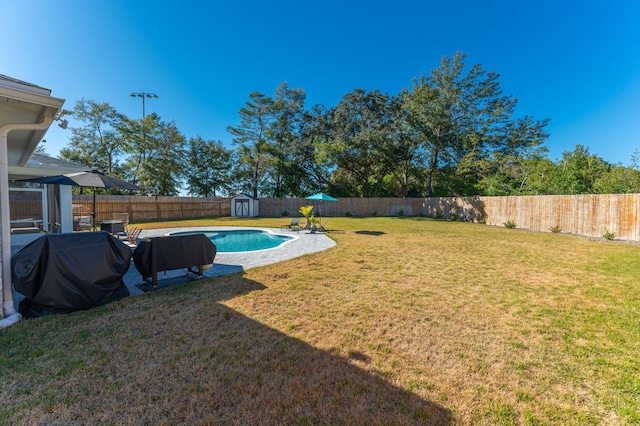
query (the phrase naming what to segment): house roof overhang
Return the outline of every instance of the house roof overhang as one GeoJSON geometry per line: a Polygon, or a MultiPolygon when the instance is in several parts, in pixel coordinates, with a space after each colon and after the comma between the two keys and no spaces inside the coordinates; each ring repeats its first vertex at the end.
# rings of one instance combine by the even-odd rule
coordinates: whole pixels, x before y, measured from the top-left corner
{"type": "Polygon", "coordinates": [[[8,166],[9,179],[14,179],[18,180],[72,173],[82,172],[91,170],[89,166],[80,165],[41,154],[33,153],[24,166],[8,166]]]}
{"type": "MultiPolygon", "coordinates": [[[[64,100],[50,96],[51,91],[47,89],[2,75],[0,75],[0,127],[6,124],[35,124],[42,123],[47,119],[54,119],[62,107],[64,100]]],[[[13,130],[7,136],[8,166],[24,166],[49,127],[41,130],[13,130]]]]}

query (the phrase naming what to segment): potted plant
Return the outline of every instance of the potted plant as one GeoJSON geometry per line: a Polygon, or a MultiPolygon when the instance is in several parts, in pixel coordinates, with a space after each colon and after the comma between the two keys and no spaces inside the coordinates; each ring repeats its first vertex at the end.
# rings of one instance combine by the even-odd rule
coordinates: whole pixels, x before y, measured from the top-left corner
{"type": "Polygon", "coordinates": [[[302,215],[306,218],[306,229],[310,229],[312,233],[314,233],[316,229],[317,220],[314,216],[312,212],[313,212],[313,206],[302,206],[299,210],[302,215]]]}

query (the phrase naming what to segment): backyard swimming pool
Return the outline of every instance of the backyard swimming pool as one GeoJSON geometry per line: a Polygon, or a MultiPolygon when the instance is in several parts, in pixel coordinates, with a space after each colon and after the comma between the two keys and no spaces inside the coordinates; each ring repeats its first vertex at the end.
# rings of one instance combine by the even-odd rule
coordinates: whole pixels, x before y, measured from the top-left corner
{"type": "Polygon", "coordinates": [[[239,252],[244,252],[271,249],[279,246],[296,238],[277,234],[261,230],[230,230],[220,231],[198,230],[188,231],[171,233],[170,235],[183,235],[204,234],[215,244],[218,252],[226,253],[239,252]]]}

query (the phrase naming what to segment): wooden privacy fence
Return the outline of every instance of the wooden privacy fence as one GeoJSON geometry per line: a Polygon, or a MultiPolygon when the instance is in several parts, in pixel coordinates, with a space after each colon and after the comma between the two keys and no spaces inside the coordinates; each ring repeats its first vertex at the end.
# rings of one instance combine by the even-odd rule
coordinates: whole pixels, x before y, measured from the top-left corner
{"type": "Polygon", "coordinates": [[[511,196],[497,197],[479,197],[415,198],[340,198],[338,202],[326,202],[320,203],[300,198],[280,198],[260,199],[260,216],[280,216],[286,213],[292,216],[300,216],[299,207],[306,205],[321,206],[323,217],[352,215],[362,217],[373,216],[419,216],[475,222],[483,221],[488,224],[502,226],[509,221],[515,223],[517,228],[548,232],[551,227],[559,227],[563,233],[568,233],[599,237],[608,232],[615,234],[618,239],[640,241],[640,194],[600,194],[594,195],[511,196]]]}
{"type": "Polygon", "coordinates": [[[10,220],[21,219],[25,219],[29,218],[39,220],[43,220],[43,208],[42,197],[40,193],[17,194],[13,193],[10,196],[10,201],[9,205],[10,209],[10,220]]]}
{"type": "MultiPolygon", "coordinates": [[[[230,200],[223,198],[201,198],[193,197],[135,196],[101,195],[96,195],[96,222],[113,219],[113,213],[129,213],[129,222],[142,222],[187,219],[209,217],[227,217],[231,215],[230,200]]],[[[92,211],[93,195],[73,195],[73,205],[81,205],[84,211],[92,211]]]]}
{"type": "Polygon", "coordinates": [[[552,227],[559,227],[563,233],[570,233],[574,234],[599,237],[606,233],[614,233],[616,238],[636,241],[640,240],[640,194],[603,194],[596,195],[538,196],[512,197],[480,197],[484,204],[486,221],[491,224],[502,225],[508,221],[514,222],[518,228],[540,231],[548,231],[552,227]]]}
{"type": "MultiPolygon", "coordinates": [[[[336,202],[324,202],[312,201],[301,198],[263,198],[259,200],[259,215],[263,217],[300,216],[299,207],[312,204],[324,217],[351,216],[363,217],[380,216],[417,216],[474,222],[483,221],[488,224],[500,226],[509,221],[515,223],[517,228],[548,232],[551,227],[560,227],[560,232],[599,237],[608,232],[613,233],[620,239],[640,241],[640,194],[615,194],[609,195],[506,196],[502,197],[398,198],[341,198],[336,202]]],[[[209,217],[227,217],[231,215],[231,200],[220,198],[119,196],[97,195],[96,222],[113,218],[113,213],[128,212],[131,222],[187,219],[209,217]]],[[[92,195],[73,195],[73,202],[91,211],[92,195]]]]}

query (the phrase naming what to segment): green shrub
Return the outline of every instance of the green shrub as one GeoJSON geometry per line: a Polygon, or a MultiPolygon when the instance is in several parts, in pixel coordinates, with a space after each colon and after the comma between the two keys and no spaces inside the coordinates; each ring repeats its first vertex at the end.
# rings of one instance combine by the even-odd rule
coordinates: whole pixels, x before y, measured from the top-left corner
{"type": "Polygon", "coordinates": [[[313,224],[317,223],[317,220],[312,213],[313,209],[313,206],[304,206],[300,207],[299,212],[306,218],[307,222],[307,223],[311,223],[313,224]]]}
{"type": "Polygon", "coordinates": [[[457,214],[454,212],[452,212],[450,216],[450,220],[453,221],[457,221],[458,219],[457,214]]]}
{"type": "Polygon", "coordinates": [[[402,217],[403,215],[404,217],[404,210],[402,209],[401,208],[398,212],[398,216],[402,217]]]}
{"type": "Polygon", "coordinates": [[[560,233],[562,229],[561,228],[559,225],[557,225],[549,228],[549,231],[553,233],[560,233]]]}
{"type": "Polygon", "coordinates": [[[508,221],[503,224],[505,228],[511,229],[515,229],[516,227],[516,223],[512,221],[508,221]]]}
{"type": "Polygon", "coordinates": [[[486,224],[486,219],[484,217],[480,217],[482,218],[478,219],[477,223],[480,224],[484,224],[482,225],[486,224]]]}
{"type": "Polygon", "coordinates": [[[373,211],[372,213],[371,211],[371,216],[374,217],[376,217],[378,213],[377,211],[373,211]]]}
{"type": "Polygon", "coordinates": [[[615,233],[614,233],[607,231],[602,235],[603,237],[604,238],[608,240],[612,240],[615,239],[615,233]]]}
{"type": "Polygon", "coordinates": [[[289,215],[289,214],[287,210],[285,210],[280,214],[284,217],[290,216],[289,215]]]}
{"type": "Polygon", "coordinates": [[[352,215],[350,211],[347,211],[345,214],[346,217],[352,217],[352,215]]]}
{"type": "Polygon", "coordinates": [[[443,219],[443,218],[442,214],[438,211],[437,210],[434,216],[434,219],[439,220],[443,219]]]}

